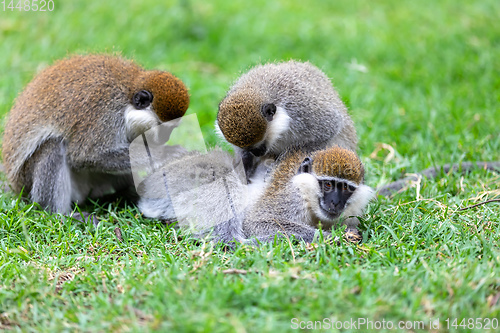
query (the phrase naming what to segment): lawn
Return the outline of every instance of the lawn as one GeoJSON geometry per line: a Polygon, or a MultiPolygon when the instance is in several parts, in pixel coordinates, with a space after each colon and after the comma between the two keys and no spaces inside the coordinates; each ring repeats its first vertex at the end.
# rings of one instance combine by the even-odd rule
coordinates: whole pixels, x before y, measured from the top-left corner
{"type": "MultiPolygon", "coordinates": [[[[10,193],[0,193],[0,330],[25,331],[61,331],[278,332],[312,328],[318,320],[326,331],[338,331],[339,320],[347,331],[389,331],[401,324],[409,331],[477,331],[480,323],[494,332],[500,316],[500,204],[495,202],[464,210],[457,209],[500,197],[500,173],[477,170],[467,174],[442,174],[436,180],[422,180],[398,195],[373,201],[362,222],[363,242],[358,245],[343,241],[337,246],[296,244],[280,241],[256,249],[241,245],[232,253],[211,244],[196,244],[187,234],[141,216],[136,207],[123,201],[90,203],[86,209],[98,213],[101,222],[98,228],[82,224],[62,223],[60,216],[52,215],[10,193]]],[[[237,76],[254,65],[269,61],[295,59],[311,62],[328,74],[350,111],[360,137],[360,155],[366,167],[366,182],[374,187],[428,167],[465,161],[500,160],[500,3],[496,0],[468,1],[366,1],[356,0],[295,2],[282,0],[243,2],[187,0],[164,2],[148,0],[125,5],[120,1],[54,1],[53,12],[21,12],[0,7],[0,112],[2,126],[16,96],[38,71],[66,55],[102,52],[118,53],[149,68],[167,69],[182,79],[191,91],[190,113],[197,113],[208,146],[218,143],[213,128],[218,103],[237,76]]],[[[333,231],[342,239],[342,230],[333,231]]]]}

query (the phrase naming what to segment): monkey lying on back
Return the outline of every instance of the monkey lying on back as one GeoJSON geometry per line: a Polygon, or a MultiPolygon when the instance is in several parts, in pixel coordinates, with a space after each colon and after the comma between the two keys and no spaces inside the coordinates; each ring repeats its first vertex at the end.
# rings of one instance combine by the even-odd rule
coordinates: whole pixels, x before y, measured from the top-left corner
{"type": "Polygon", "coordinates": [[[156,71],[146,71],[132,62],[116,57],[104,55],[73,56],[58,62],[37,75],[17,99],[10,113],[3,138],[3,158],[9,182],[16,193],[21,191],[43,207],[51,211],[66,214],[70,213],[72,202],[81,202],[88,196],[99,197],[110,192],[128,188],[133,185],[128,150],[130,142],[138,135],[159,123],[183,116],[190,102],[186,87],[180,80],[168,72],[156,71]]]}
{"type": "MultiPolygon", "coordinates": [[[[312,242],[318,231],[319,223],[327,230],[341,222],[347,225],[349,229],[355,232],[358,221],[356,217],[361,215],[373,195],[373,190],[362,183],[364,175],[363,166],[355,153],[339,147],[333,147],[320,151],[311,152],[299,149],[288,149],[278,160],[263,193],[255,197],[246,187],[245,181],[238,172],[230,172],[234,162],[228,152],[213,151],[205,155],[196,154],[191,157],[183,157],[177,162],[168,164],[164,170],[175,180],[175,174],[180,174],[179,183],[170,183],[166,188],[160,172],[146,180],[138,190],[141,195],[138,207],[145,216],[170,220],[177,215],[181,228],[191,223],[196,235],[211,234],[214,241],[254,243],[255,238],[262,242],[271,241],[276,236],[284,235],[288,237],[292,235],[301,240],[312,242]],[[166,192],[170,190],[171,198],[181,202],[176,205],[171,203],[167,197],[157,196],[166,192]],[[197,186],[211,184],[215,185],[218,180],[226,186],[197,186]],[[200,192],[195,196],[190,196],[196,188],[200,192]],[[195,172],[197,177],[184,178],[195,172]],[[183,164],[183,168],[171,167],[183,164]]],[[[325,230],[325,235],[331,234],[325,230]]]]}
{"type": "Polygon", "coordinates": [[[355,151],[357,147],[357,138],[355,128],[346,108],[326,75],[316,67],[307,62],[288,61],[280,63],[271,63],[257,66],[241,76],[230,89],[219,105],[216,127],[224,136],[228,142],[235,146],[242,156],[248,180],[256,182],[263,179],[270,168],[263,164],[274,161],[287,148],[300,145],[316,150],[336,145],[355,151]]]}

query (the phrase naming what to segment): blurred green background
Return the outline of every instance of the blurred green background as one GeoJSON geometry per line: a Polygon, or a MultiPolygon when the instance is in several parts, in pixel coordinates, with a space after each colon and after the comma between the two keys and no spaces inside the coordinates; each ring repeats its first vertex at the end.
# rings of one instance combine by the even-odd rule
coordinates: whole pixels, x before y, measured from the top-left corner
{"type": "MultiPolygon", "coordinates": [[[[37,205],[21,202],[11,194],[0,195],[0,329],[31,331],[185,331],[278,332],[290,330],[290,318],[306,320],[365,318],[372,320],[428,320],[440,317],[442,331],[447,318],[499,318],[500,310],[499,203],[458,212],[458,208],[500,196],[498,174],[477,171],[469,175],[452,174],[424,182],[394,198],[371,203],[362,224],[363,243],[359,245],[341,241],[338,245],[290,245],[285,241],[255,249],[241,246],[232,254],[205,244],[194,243],[160,222],[143,219],[135,206],[93,202],[92,209],[101,218],[99,227],[61,222],[60,216],[42,211],[37,205]],[[116,228],[122,232],[123,241],[116,240],[116,228]],[[232,274],[234,268],[245,270],[245,274],[232,274]]],[[[359,152],[365,164],[368,184],[374,186],[429,166],[468,160],[500,160],[500,1],[431,0],[245,1],[117,1],[54,1],[53,12],[20,12],[0,9],[0,114],[3,124],[16,96],[38,71],[60,58],[77,53],[118,53],[147,67],[171,71],[183,80],[190,89],[191,103],[188,113],[198,113],[207,144],[214,145],[218,139],[212,131],[218,105],[233,81],[243,72],[260,63],[293,59],[310,61],[328,74],[350,111],[360,138],[359,152]]],[[[342,240],[342,230],[333,230],[335,236],[342,240]]]]}
{"type": "Polygon", "coordinates": [[[432,164],[447,161],[498,159],[500,148],[498,121],[500,117],[500,7],[497,1],[429,1],[403,2],[395,0],[373,1],[310,1],[306,4],[295,1],[188,1],[150,1],[125,3],[118,1],[55,1],[53,12],[38,12],[0,11],[0,116],[6,115],[15,97],[40,69],[67,55],[98,52],[119,53],[149,68],[157,68],[170,71],[181,78],[190,89],[191,99],[189,113],[196,112],[200,118],[207,143],[216,143],[213,126],[218,104],[231,84],[242,72],[259,63],[292,59],[310,61],[326,72],[348,106],[360,136],[360,154],[367,157],[380,142],[390,144],[402,158],[393,160],[413,171],[432,164]]]}

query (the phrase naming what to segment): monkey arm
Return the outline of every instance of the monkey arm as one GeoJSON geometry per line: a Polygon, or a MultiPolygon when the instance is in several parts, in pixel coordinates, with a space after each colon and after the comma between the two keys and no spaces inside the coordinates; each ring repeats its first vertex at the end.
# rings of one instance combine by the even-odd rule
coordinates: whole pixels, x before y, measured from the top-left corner
{"type": "MultiPolygon", "coordinates": [[[[258,219],[253,221],[245,220],[243,223],[243,230],[248,239],[254,237],[261,242],[269,242],[274,240],[275,236],[288,238],[294,236],[297,240],[306,242],[307,243],[312,243],[316,238],[317,240],[320,231],[312,226],[297,223],[283,219],[272,218],[270,219],[258,219]]],[[[332,237],[331,233],[327,231],[322,231],[324,239],[332,237]]]]}
{"type": "Polygon", "coordinates": [[[494,171],[500,171],[500,162],[465,162],[458,164],[446,164],[441,167],[434,167],[428,168],[418,173],[390,183],[383,186],[378,189],[378,194],[386,197],[391,195],[401,190],[412,182],[417,181],[419,175],[431,179],[436,178],[442,169],[444,173],[448,173],[451,171],[460,171],[463,173],[467,173],[477,168],[482,169],[494,171]]]}

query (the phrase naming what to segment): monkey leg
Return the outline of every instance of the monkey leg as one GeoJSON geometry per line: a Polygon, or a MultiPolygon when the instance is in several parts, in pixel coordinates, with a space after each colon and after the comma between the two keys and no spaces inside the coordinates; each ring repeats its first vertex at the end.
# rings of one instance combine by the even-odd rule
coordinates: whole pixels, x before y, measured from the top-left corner
{"type": "MultiPolygon", "coordinates": [[[[312,243],[319,237],[319,230],[311,226],[296,223],[280,219],[272,219],[270,220],[244,221],[243,230],[248,231],[248,238],[254,237],[261,242],[269,242],[274,240],[275,236],[288,238],[294,236],[297,240],[306,242],[307,243],[312,243]]],[[[327,231],[323,231],[324,239],[331,238],[331,233],[327,231]]]]}
{"type": "Polygon", "coordinates": [[[135,188],[130,164],[129,151],[127,146],[120,146],[114,149],[104,146],[96,145],[92,151],[88,151],[84,153],[76,151],[75,149],[67,151],[67,156],[68,162],[71,172],[71,178],[73,187],[72,192],[72,197],[73,201],[83,201],[86,197],[96,198],[100,198],[108,196],[114,193],[119,192],[128,199],[137,199],[137,194],[135,188]]]}
{"type": "Polygon", "coordinates": [[[232,245],[234,248],[234,244],[244,242],[245,240],[243,233],[241,221],[241,217],[237,216],[227,221],[216,225],[208,230],[204,230],[200,232],[195,234],[195,238],[203,238],[208,236],[211,241],[215,243],[223,243],[227,245],[232,245]]]}
{"type": "Polygon", "coordinates": [[[52,138],[42,143],[36,151],[26,163],[24,178],[31,178],[31,187],[29,195],[31,200],[40,204],[43,208],[53,212],[68,214],[71,210],[71,196],[72,190],[70,170],[66,160],[66,145],[61,138],[52,138]]]}

